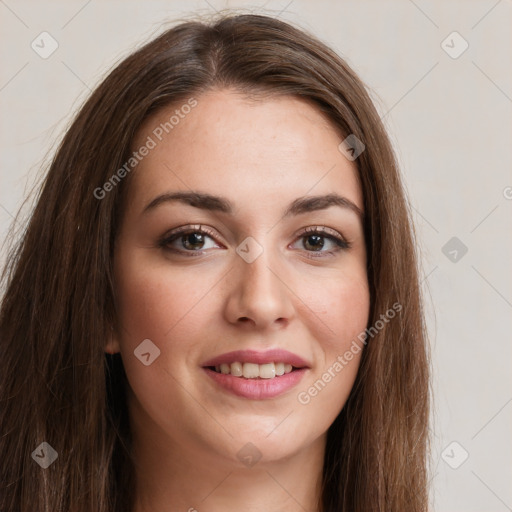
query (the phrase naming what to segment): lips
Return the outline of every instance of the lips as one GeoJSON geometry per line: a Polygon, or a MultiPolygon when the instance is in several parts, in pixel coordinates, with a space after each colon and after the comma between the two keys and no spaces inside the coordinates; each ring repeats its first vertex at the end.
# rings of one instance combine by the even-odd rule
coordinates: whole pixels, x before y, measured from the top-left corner
{"type": "Polygon", "coordinates": [[[258,400],[275,398],[290,390],[298,384],[310,367],[309,363],[297,355],[283,349],[275,349],[266,351],[243,350],[226,353],[204,362],[202,367],[217,388],[246,399],[258,400]],[[263,375],[262,369],[267,370],[274,367],[274,375],[263,375]],[[242,373],[235,371],[239,367],[243,368],[242,373]],[[278,371],[278,366],[282,371],[278,371]]]}

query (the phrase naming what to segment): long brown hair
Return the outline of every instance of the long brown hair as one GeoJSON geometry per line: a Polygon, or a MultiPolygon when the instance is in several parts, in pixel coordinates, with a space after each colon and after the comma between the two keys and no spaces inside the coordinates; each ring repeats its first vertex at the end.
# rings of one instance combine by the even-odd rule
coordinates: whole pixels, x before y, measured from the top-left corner
{"type": "Polygon", "coordinates": [[[373,326],[395,302],[402,306],[397,319],[388,323],[367,341],[358,375],[346,405],[328,431],[320,511],[368,512],[426,512],[428,499],[426,461],[428,445],[429,363],[413,227],[395,157],[382,123],[364,85],[342,58],[313,36],[282,21],[261,15],[226,14],[210,21],[187,20],[175,26],[131,54],[109,73],[78,113],[54,156],[23,238],[11,254],[4,272],[5,292],[0,312],[0,511],[103,512],[132,510],[134,472],[124,394],[127,382],[119,356],[105,354],[104,347],[115,322],[112,258],[122,207],[121,199],[130,177],[119,182],[100,200],[95,194],[130,157],[132,138],[145,119],[161,108],[215,88],[230,87],[247,94],[291,95],[312,101],[345,136],[354,134],[366,147],[356,160],[364,197],[368,275],[371,296],[369,326],[373,326]],[[30,456],[45,441],[58,453],[57,461],[43,470],[30,456]]]}

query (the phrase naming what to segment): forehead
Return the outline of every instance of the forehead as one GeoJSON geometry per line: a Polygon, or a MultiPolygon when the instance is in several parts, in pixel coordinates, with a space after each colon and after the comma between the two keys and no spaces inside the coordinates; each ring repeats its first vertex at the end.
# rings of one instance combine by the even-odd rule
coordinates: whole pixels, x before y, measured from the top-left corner
{"type": "Polygon", "coordinates": [[[259,204],[271,207],[277,201],[287,202],[287,197],[336,192],[345,195],[362,209],[362,195],[356,166],[337,149],[343,137],[338,128],[311,102],[291,96],[276,96],[253,100],[231,90],[220,90],[185,99],[161,110],[146,121],[137,133],[132,149],[136,151],[144,145],[153,146],[140,161],[133,172],[130,188],[130,203],[140,208],[154,196],[164,191],[192,189],[232,197],[237,206],[248,205],[258,196],[259,204]]]}

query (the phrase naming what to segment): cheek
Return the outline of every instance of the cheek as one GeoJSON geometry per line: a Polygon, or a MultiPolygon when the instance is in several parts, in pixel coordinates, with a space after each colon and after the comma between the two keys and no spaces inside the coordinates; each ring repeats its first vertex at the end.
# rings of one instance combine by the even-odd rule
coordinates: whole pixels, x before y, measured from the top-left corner
{"type": "Polygon", "coordinates": [[[308,306],[316,313],[311,316],[311,326],[315,325],[316,338],[321,355],[318,359],[319,363],[310,378],[300,386],[297,395],[297,401],[302,409],[304,420],[313,433],[321,433],[330,426],[343,407],[351,391],[357,374],[364,345],[361,341],[361,335],[366,329],[369,316],[370,298],[366,273],[364,269],[342,275],[310,290],[308,306]]]}
{"type": "Polygon", "coordinates": [[[353,265],[348,269],[334,273],[322,278],[301,279],[299,294],[306,306],[301,314],[303,319],[309,318],[310,328],[316,332],[315,338],[320,345],[326,358],[324,364],[330,363],[329,358],[340,351],[344,351],[357,336],[366,329],[369,316],[370,298],[366,269],[362,266],[353,265]]]}
{"type": "Polygon", "coordinates": [[[354,277],[344,280],[336,295],[332,294],[337,298],[329,304],[329,312],[328,321],[335,334],[326,340],[323,347],[325,356],[324,371],[322,375],[322,380],[328,383],[333,383],[330,387],[337,390],[339,396],[342,400],[341,405],[345,402],[351,389],[358,370],[362,351],[364,347],[361,341],[361,335],[366,329],[369,317],[370,297],[366,274],[354,277]]]}
{"type": "MultiPolygon", "coordinates": [[[[158,401],[159,392],[163,393],[180,387],[173,375],[182,383],[188,382],[193,378],[202,346],[211,330],[212,306],[216,292],[215,285],[220,277],[213,272],[201,272],[190,269],[173,268],[162,258],[155,260],[133,250],[128,257],[119,258],[116,268],[116,288],[120,351],[130,385],[142,401],[158,401]],[[139,347],[145,340],[150,340],[156,347],[144,342],[159,355],[147,367],[135,355],[143,353],[139,347]]],[[[164,397],[166,403],[173,402],[179,398],[171,394],[164,397]]]]}
{"type": "MultiPolygon", "coordinates": [[[[168,418],[164,411],[168,408],[175,410],[179,409],[184,413],[195,407],[189,396],[180,392],[183,384],[186,388],[189,377],[189,362],[197,355],[199,335],[205,326],[200,326],[198,320],[207,319],[205,312],[201,310],[202,300],[214,283],[207,279],[188,278],[183,272],[174,271],[167,266],[164,270],[160,265],[148,260],[141,261],[133,254],[119,261],[116,276],[116,301],[119,329],[119,346],[128,381],[140,406],[138,414],[147,414],[165,429],[171,428],[168,418]],[[143,353],[139,348],[142,342],[146,343],[144,353],[149,351],[150,364],[146,365],[134,353],[143,353]],[[143,340],[150,340],[156,348],[143,340]],[[152,354],[159,354],[154,359],[152,354]]],[[[196,411],[197,416],[202,411],[196,411]]]]}
{"type": "Polygon", "coordinates": [[[368,285],[366,276],[357,277],[344,279],[338,286],[330,291],[330,296],[335,298],[330,300],[326,307],[325,319],[328,324],[334,332],[332,337],[327,340],[326,347],[329,351],[336,350],[345,350],[350,344],[353,339],[357,339],[358,335],[365,330],[368,322],[370,301],[368,285]]]}
{"type": "Polygon", "coordinates": [[[117,295],[117,311],[121,329],[122,342],[136,343],[138,339],[142,340],[146,338],[163,341],[183,322],[187,322],[189,318],[195,314],[195,309],[212,285],[208,279],[194,280],[194,276],[188,276],[179,271],[152,265],[148,262],[138,262],[134,259],[120,262],[116,289],[117,295]]]}

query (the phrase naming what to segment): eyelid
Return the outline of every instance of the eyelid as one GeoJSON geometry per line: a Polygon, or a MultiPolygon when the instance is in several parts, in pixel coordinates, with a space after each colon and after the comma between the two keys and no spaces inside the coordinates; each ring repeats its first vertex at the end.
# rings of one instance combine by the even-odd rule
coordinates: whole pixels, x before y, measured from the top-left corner
{"type": "Polygon", "coordinates": [[[176,234],[182,234],[182,235],[193,232],[203,232],[211,237],[216,239],[220,237],[218,233],[207,226],[200,224],[196,224],[194,225],[189,225],[181,226],[170,231],[165,233],[162,238],[162,240],[166,240],[170,238],[176,234]]]}
{"type": "Polygon", "coordinates": [[[298,232],[300,233],[295,236],[305,235],[303,234],[307,233],[311,233],[309,232],[318,233],[316,232],[327,234],[339,238],[348,243],[343,235],[339,232],[338,231],[328,227],[324,226],[311,226],[306,228],[298,232]]]}

